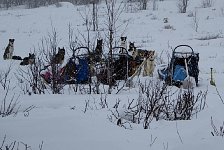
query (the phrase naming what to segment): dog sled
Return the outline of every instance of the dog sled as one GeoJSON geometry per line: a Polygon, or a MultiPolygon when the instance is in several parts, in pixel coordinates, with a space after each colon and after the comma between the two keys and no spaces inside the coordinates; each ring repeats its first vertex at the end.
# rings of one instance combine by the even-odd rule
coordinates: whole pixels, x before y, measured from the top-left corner
{"type": "Polygon", "coordinates": [[[109,84],[109,80],[110,78],[110,83],[114,85],[114,83],[115,85],[117,80],[125,80],[135,72],[134,68],[135,69],[137,65],[138,64],[142,63],[140,61],[139,63],[135,60],[133,60],[133,57],[129,55],[125,47],[113,47],[112,50],[112,54],[108,54],[106,57],[104,62],[102,63],[105,65],[102,65],[98,74],[97,73],[97,77],[99,81],[100,82],[107,85],[109,84]],[[109,72],[110,71],[112,72],[109,72]]]}
{"type": "Polygon", "coordinates": [[[55,75],[53,75],[52,67],[54,66],[50,65],[49,65],[43,69],[43,71],[41,74],[42,77],[49,85],[52,81],[54,76],[54,80],[55,80],[60,84],[86,84],[91,82],[90,72],[89,63],[90,65],[89,54],[89,49],[86,47],[79,47],[75,49],[71,58],[69,58],[65,66],[62,66],[55,64],[56,68],[55,75]],[[80,49],[84,49],[88,51],[88,53],[84,53],[79,55],[76,55],[75,52],[82,50],[80,49]]]}
{"type": "Polygon", "coordinates": [[[160,79],[165,81],[165,83],[169,85],[173,85],[178,87],[189,88],[193,87],[194,85],[198,86],[198,81],[199,69],[198,65],[199,59],[199,53],[195,53],[192,47],[188,45],[177,45],[179,46],[175,47],[172,53],[172,57],[170,63],[167,65],[162,64],[164,65],[159,66],[158,70],[158,74],[160,79]]]}

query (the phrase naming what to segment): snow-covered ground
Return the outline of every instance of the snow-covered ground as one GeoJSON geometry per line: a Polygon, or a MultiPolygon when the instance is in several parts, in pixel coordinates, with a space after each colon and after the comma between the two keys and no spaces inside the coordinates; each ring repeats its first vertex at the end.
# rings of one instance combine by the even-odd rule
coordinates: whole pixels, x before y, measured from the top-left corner
{"type": "MultiPolygon", "coordinates": [[[[212,136],[211,116],[215,125],[219,128],[224,120],[224,105],[217,93],[216,88],[217,87],[221,97],[224,97],[223,91],[224,85],[223,73],[224,55],[222,51],[224,48],[223,33],[224,19],[224,4],[223,0],[214,0],[214,7],[204,8],[201,7],[201,0],[190,0],[186,13],[178,13],[177,4],[177,0],[166,0],[156,2],[158,9],[154,11],[149,6],[148,10],[131,12],[125,9],[117,22],[121,33],[116,36],[127,36],[128,41],[134,42],[139,47],[156,51],[158,57],[161,57],[165,63],[169,62],[167,56],[171,54],[173,48],[181,44],[186,44],[191,46],[194,50],[200,54],[199,67],[200,71],[199,76],[199,86],[194,89],[195,93],[208,90],[205,108],[190,120],[186,121],[177,121],[153,120],[150,124],[150,129],[143,129],[142,124],[131,124],[132,129],[124,129],[109,121],[110,111],[119,98],[123,105],[133,98],[137,99],[139,95],[139,91],[138,87],[121,91],[116,95],[117,88],[110,95],[102,94],[102,97],[107,97],[108,108],[103,108],[100,104],[100,99],[101,95],[93,94],[78,94],[73,92],[67,88],[59,95],[46,94],[42,95],[23,95],[19,86],[18,81],[14,75],[18,73],[19,63],[20,62],[0,59],[0,71],[4,73],[11,64],[12,70],[10,73],[10,90],[8,98],[10,99],[14,93],[19,96],[18,101],[20,106],[18,115],[0,118],[0,146],[6,134],[6,145],[14,141],[23,142],[29,145],[34,149],[38,149],[38,145],[43,141],[43,150],[60,150],[65,149],[70,150],[74,149],[85,150],[99,150],[103,149],[112,150],[130,150],[134,149],[149,150],[179,150],[200,149],[209,150],[213,149],[220,150],[224,148],[224,142],[222,137],[218,136],[212,136]],[[216,82],[216,87],[210,85],[210,67],[214,68],[214,77],[216,82]],[[198,32],[195,31],[192,13],[197,12],[198,32]],[[28,113],[23,111],[30,106],[36,106],[28,113]],[[207,37],[218,36],[218,38],[207,40],[200,40],[207,37]],[[168,18],[168,23],[164,23],[164,18],[168,18]],[[87,102],[89,106],[86,112],[85,110],[87,102]],[[170,26],[170,29],[165,29],[165,26],[170,26]],[[125,33],[121,32],[126,28],[125,33]]],[[[58,46],[69,49],[69,43],[68,28],[70,23],[81,42],[83,37],[78,34],[81,33],[87,35],[81,13],[84,17],[88,9],[87,6],[74,6],[69,3],[61,3],[62,7],[51,6],[32,9],[15,8],[8,10],[0,10],[0,47],[2,56],[10,38],[15,38],[15,47],[14,54],[24,57],[36,49],[38,52],[38,44],[40,44],[42,39],[48,37],[52,32],[52,28],[56,29],[58,37],[58,46]]],[[[105,5],[100,3],[99,8],[99,27],[101,31],[100,35],[96,33],[91,33],[91,37],[105,36],[106,29],[102,30],[105,26],[106,14],[104,9],[105,5]]],[[[0,100],[4,99],[5,92],[1,86],[1,96],[0,100]]],[[[71,50],[66,51],[66,58],[71,57],[71,50]]],[[[153,80],[157,78],[157,72],[155,69],[153,80]]],[[[171,88],[175,91],[178,88],[171,88]]],[[[20,144],[22,148],[24,144],[20,144]]]]}

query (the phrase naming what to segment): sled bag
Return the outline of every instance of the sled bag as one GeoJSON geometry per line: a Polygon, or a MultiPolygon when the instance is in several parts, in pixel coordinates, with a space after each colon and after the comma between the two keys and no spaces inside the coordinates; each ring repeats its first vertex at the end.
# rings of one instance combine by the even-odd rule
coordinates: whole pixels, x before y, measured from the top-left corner
{"type": "Polygon", "coordinates": [[[88,62],[86,58],[79,58],[79,62],[76,67],[77,71],[77,77],[76,79],[77,83],[84,83],[88,81],[89,77],[89,69],[88,62]]]}
{"type": "Polygon", "coordinates": [[[177,65],[176,65],[174,69],[173,78],[174,81],[182,81],[187,77],[187,73],[184,67],[185,66],[177,65]]]}

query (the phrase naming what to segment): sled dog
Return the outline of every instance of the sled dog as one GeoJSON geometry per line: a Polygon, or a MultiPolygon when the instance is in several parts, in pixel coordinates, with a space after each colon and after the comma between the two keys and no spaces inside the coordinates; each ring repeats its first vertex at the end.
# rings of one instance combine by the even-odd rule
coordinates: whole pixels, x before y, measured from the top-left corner
{"type": "Polygon", "coordinates": [[[30,52],[28,57],[24,57],[21,63],[19,64],[21,65],[25,65],[34,64],[35,60],[35,54],[32,54],[30,52]]]}
{"type": "Polygon", "coordinates": [[[143,75],[144,76],[153,76],[153,74],[155,67],[154,58],[155,60],[155,51],[148,51],[148,53],[146,55],[145,60],[146,58],[146,63],[144,64],[143,75]]]}
{"type": "Polygon", "coordinates": [[[9,43],[5,50],[3,57],[5,61],[7,59],[12,59],[12,57],[14,49],[14,43],[15,39],[9,39],[9,43]]]}
{"type": "Polygon", "coordinates": [[[119,53],[123,54],[126,53],[127,47],[127,37],[121,37],[120,41],[121,39],[120,43],[121,41],[120,46],[120,47],[124,47],[120,49],[119,53]]]}
{"type": "Polygon", "coordinates": [[[64,60],[65,52],[64,46],[63,48],[58,48],[58,53],[53,57],[52,62],[54,64],[63,64],[64,60]]]}

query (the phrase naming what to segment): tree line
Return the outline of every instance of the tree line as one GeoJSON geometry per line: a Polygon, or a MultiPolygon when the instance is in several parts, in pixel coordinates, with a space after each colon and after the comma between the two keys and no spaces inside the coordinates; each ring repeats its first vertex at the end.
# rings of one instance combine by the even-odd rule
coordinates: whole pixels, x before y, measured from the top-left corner
{"type": "Polygon", "coordinates": [[[35,8],[39,7],[44,6],[55,4],[56,4],[63,1],[64,2],[70,2],[75,5],[89,4],[92,3],[97,3],[101,0],[0,0],[0,8],[5,8],[7,9],[14,6],[24,5],[28,7],[26,8],[35,8]]]}

